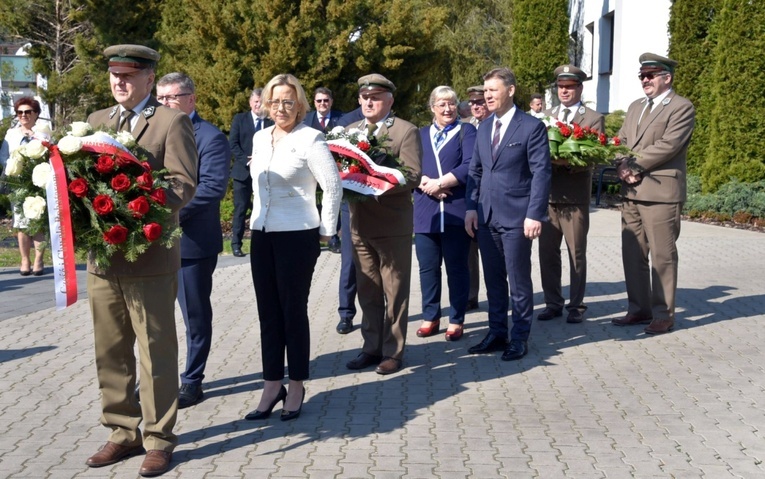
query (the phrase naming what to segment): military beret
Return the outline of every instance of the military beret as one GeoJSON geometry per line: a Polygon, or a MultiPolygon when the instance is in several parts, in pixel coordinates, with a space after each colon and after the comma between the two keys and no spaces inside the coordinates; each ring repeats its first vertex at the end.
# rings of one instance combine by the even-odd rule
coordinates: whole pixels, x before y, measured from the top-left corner
{"type": "Polygon", "coordinates": [[[557,80],[571,80],[576,82],[581,83],[586,80],[587,76],[585,72],[573,65],[567,64],[557,67],[554,71],[554,75],[557,80]]]}
{"type": "Polygon", "coordinates": [[[655,54],[647,52],[639,56],[639,60],[641,64],[641,71],[649,70],[660,71],[664,70],[673,73],[678,63],[677,61],[655,54]]]}
{"type": "Polygon", "coordinates": [[[113,73],[129,73],[145,69],[153,69],[160,58],[160,54],[156,51],[150,48],[141,45],[126,44],[110,46],[106,48],[103,53],[108,59],[108,70],[113,73]]]}
{"type": "Polygon", "coordinates": [[[476,93],[483,95],[484,91],[484,87],[481,85],[477,85],[479,86],[472,86],[467,89],[467,93],[469,94],[476,93]]]}
{"type": "Polygon", "coordinates": [[[365,75],[358,79],[359,90],[360,92],[381,89],[390,92],[394,92],[396,89],[395,85],[381,74],[373,73],[374,74],[365,75]]]}

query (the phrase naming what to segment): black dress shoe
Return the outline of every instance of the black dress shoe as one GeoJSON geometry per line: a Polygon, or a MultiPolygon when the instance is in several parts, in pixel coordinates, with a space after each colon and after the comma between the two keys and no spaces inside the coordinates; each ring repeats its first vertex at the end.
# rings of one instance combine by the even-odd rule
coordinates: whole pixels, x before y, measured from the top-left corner
{"type": "Polygon", "coordinates": [[[562,310],[557,310],[552,308],[546,307],[541,311],[537,317],[537,319],[542,321],[551,320],[557,317],[562,317],[562,310]]]}
{"type": "Polygon", "coordinates": [[[328,242],[328,250],[333,253],[340,254],[341,252],[341,242],[340,238],[336,235],[333,235],[328,242]]]}
{"type": "Polygon", "coordinates": [[[236,257],[244,257],[245,255],[242,251],[240,247],[233,247],[232,250],[233,255],[236,257]]]}
{"type": "Polygon", "coordinates": [[[508,361],[517,360],[521,358],[527,354],[528,350],[527,345],[527,341],[517,340],[510,340],[501,358],[504,361],[508,361]]]}
{"type": "Polygon", "coordinates": [[[336,331],[340,334],[347,334],[353,331],[353,326],[352,319],[348,318],[341,318],[339,322],[336,327],[336,331]]]}
{"type": "Polygon", "coordinates": [[[350,361],[346,365],[346,367],[351,370],[358,370],[365,369],[369,367],[378,365],[381,361],[382,357],[361,352],[356,358],[350,361]]]}
{"type": "Polygon", "coordinates": [[[507,345],[507,340],[489,332],[480,344],[473,346],[468,349],[468,353],[473,354],[481,354],[499,351],[501,351],[505,349],[507,345]]]}
{"type": "Polygon", "coordinates": [[[275,406],[280,402],[285,400],[287,395],[287,390],[282,384],[280,391],[276,397],[265,411],[261,411],[255,410],[249,413],[245,416],[245,420],[259,420],[268,418],[271,414],[275,406]]]}
{"type": "Polygon", "coordinates": [[[183,409],[194,405],[200,402],[203,398],[203,393],[201,384],[182,384],[179,391],[179,397],[178,408],[183,409]]]}
{"type": "Polygon", "coordinates": [[[574,309],[569,311],[566,322],[569,323],[580,323],[584,321],[584,314],[582,311],[574,309]]]}

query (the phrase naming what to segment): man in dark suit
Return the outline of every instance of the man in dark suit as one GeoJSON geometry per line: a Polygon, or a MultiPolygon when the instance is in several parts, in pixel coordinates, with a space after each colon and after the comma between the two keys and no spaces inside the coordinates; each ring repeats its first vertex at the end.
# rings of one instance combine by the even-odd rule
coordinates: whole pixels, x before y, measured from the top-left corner
{"type": "Polygon", "coordinates": [[[549,148],[546,129],[543,123],[515,107],[513,101],[516,85],[515,75],[508,68],[497,68],[484,75],[484,93],[487,106],[492,115],[479,126],[467,187],[465,227],[470,236],[477,234],[482,259],[489,306],[489,332],[481,343],[468,349],[473,354],[504,350],[502,360],[517,360],[527,354],[527,345],[533,313],[533,286],[531,276],[531,251],[533,239],[538,238],[546,217],[551,173],[549,148]],[[508,342],[508,272],[510,292],[512,296],[512,317],[513,325],[508,342]]]}
{"type": "MultiPolygon", "coordinates": [[[[91,254],[88,261],[87,291],[93,317],[97,373],[102,399],[102,424],[111,430],[109,441],[85,463],[91,467],[106,466],[148,450],[139,472],[143,476],[157,476],[168,470],[177,438],[173,431],[177,415],[178,387],[178,349],[174,313],[174,301],[177,289],[177,273],[180,267],[180,248],[177,243],[171,250],[156,242],[134,262],[130,262],[120,253],[113,254],[109,268],[98,268],[91,254]],[[136,360],[133,348],[137,340],[141,370],[140,405],[133,393],[136,383],[136,360]],[[138,427],[143,420],[143,438],[138,427]]],[[[148,161],[154,170],[166,169],[170,187],[166,189],[166,204],[175,214],[172,221],[178,222],[177,212],[193,198],[196,189],[198,160],[191,121],[187,115],[163,106],[150,95],[155,77],[154,69],[160,55],[154,50],[139,45],[119,45],[106,48],[104,54],[109,60],[111,92],[119,105],[92,113],[87,120],[94,128],[105,127],[131,132],[137,142],[146,152],[148,161]]]]}
{"type": "Polygon", "coordinates": [[[323,132],[327,132],[338,126],[339,121],[343,115],[342,112],[332,109],[333,101],[333,96],[330,89],[323,87],[317,87],[314,92],[314,105],[317,110],[308,112],[303,121],[306,125],[323,132]]]}
{"type": "Polygon", "coordinates": [[[638,58],[641,64],[639,76],[645,96],[631,104],[618,135],[624,144],[634,152],[634,156],[622,159],[617,168],[617,172],[622,182],[621,192],[624,198],[622,213],[622,251],[629,310],[625,317],[611,321],[619,326],[651,323],[644,329],[647,334],[664,334],[674,327],[678,264],[677,240],[680,232],[682,206],[686,198],[686,157],[695,122],[695,110],[690,101],[676,94],[672,87],[677,61],[652,53],[645,53],[638,58]]]}
{"type": "Polygon", "coordinates": [[[184,74],[175,72],[164,76],[157,82],[157,99],[167,107],[179,110],[188,115],[192,121],[199,159],[198,180],[196,192],[192,200],[179,211],[179,219],[183,234],[181,241],[181,269],[178,274],[178,300],[186,328],[187,357],[185,371],[180,375],[181,381],[178,406],[181,410],[197,403],[203,399],[202,382],[211,344],[213,312],[210,299],[213,285],[213,274],[217,264],[218,254],[223,250],[222,233],[220,222],[220,202],[227,190],[231,153],[226,137],[219,129],[201,118],[195,109],[196,101],[195,86],[191,78],[184,74]]]}
{"type": "Polygon", "coordinates": [[[249,103],[251,110],[234,116],[229,136],[229,145],[234,157],[230,175],[233,180],[233,190],[234,210],[232,222],[232,251],[235,256],[240,257],[245,256],[241,249],[245,226],[245,218],[247,211],[252,205],[252,180],[248,163],[252,152],[252,140],[255,132],[273,125],[273,121],[265,117],[261,111],[261,97],[262,89],[255,87],[250,96],[249,103]]]}
{"type": "MultiPolygon", "coordinates": [[[[555,160],[552,169],[552,178],[548,211],[549,221],[543,223],[539,244],[539,256],[542,284],[546,307],[538,315],[538,320],[549,320],[562,315],[565,300],[562,294],[561,280],[562,266],[560,246],[564,237],[567,245],[570,268],[570,286],[567,323],[582,323],[587,308],[584,304],[587,268],[586,251],[589,226],[589,208],[592,185],[593,166],[584,167],[570,166],[566,160],[555,160]]],[[[547,111],[543,115],[568,124],[576,123],[581,127],[589,127],[605,133],[605,121],[603,115],[583,105],[581,99],[586,74],[580,69],[572,65],[561,65],[554,71],[557,87],[557,93],[561,104],[547,111]]]]}
{"type": "MultiPolygon", "coordinates": [[[[382,146],[404,166],[408,168],[406,175],[406,184],[392,189],[377,197],[350,204],[350,226],[357,277],[358,297],[362,312],[362,334],[364,341],[362,352],[345,366],[349,369],[356,370],[375,365],[377,374],[390,374],[401,370],[406,336],[410,288],[413,222],[412,190],[419,185],[423,152],[418,128],[412,124],[392,115],[394,84],[381,74],[371,74],[359,78],[359,102],[366,120],[351,126],[367,132],[372,141],[387,137],[382,146]]],[[[382,159],[382,166],[395,167],[388,160],[382,159]]]]}

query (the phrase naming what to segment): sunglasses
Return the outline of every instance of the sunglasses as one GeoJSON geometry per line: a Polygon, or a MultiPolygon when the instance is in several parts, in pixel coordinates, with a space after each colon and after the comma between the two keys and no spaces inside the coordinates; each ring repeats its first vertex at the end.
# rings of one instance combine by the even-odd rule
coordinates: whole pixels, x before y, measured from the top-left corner
{"type": "Polygon", "coordinates": [[[327,105],[330,101],[330,99],[317,99],[316,98],[315,103],[327,103],[327,105]]]}
{"type": "Polygon", "coordinates": [[[17,116],[21,117],[22,116],[30,116],[33,114],[34,110],[18,110],[17,112],[17,116]]]}
{"type": "Polygon", "coordinates": [[[654,79],[656,77],[664,76],[668,74],[667,72],[664,72],[660,73],[641,73],[637,76],[641,81],[645,79],[649,80],[649,81],[654,79]]]}
{"type": "Polygon", "coordinates": [[[469,100],[468,103],[471,106],[477,105],[478,106],[482,106],[485,104],[485,100],[469,100]]]}

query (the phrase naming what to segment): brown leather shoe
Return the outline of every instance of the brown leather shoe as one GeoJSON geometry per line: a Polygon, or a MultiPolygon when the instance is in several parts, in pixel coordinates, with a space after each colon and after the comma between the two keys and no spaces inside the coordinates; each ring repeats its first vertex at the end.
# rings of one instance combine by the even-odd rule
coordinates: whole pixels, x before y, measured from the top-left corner
{"type": "Polygon", "coordinates": [[[674,326],[674,321],[671,319],[654,319],[644,330],[645,333],[650,334],[663,334],[668,332],[672,330],[674,326]]]}
{"type": "Polygon", "coordinates": [[[144,477],[151,477],[160,475],[168,471],[172,457],[172,453],[168,451],[156,450],[148,450],[146,456],[139,470],[139,474],[144,477]]]}
{"type": "Polygon", "coordinates": [[[653,318],[641,315],[635,315],[627,313],[624,318],[620,319],[612,319],[612,324],[620,326],[627,326],[643,324],[650,324],[653,318]]]}
{"type": "Polygon", "coordinates": [[[121,460],[144,452],[143,445],[131,446],[120,445],[113,442],[108,442],[100,448],[98,452],[86,460],[86,465],[90,467],[101,467],[113,464],[121,460]]]}
{"type": "Polygon", "coordinates": [[[378,366],[375,371],[379,374],[384,375],[395,373],[399,371],[402,367],[402,363],[400,360],[390,357],[385,357],[382,361],[378,366]]]}

